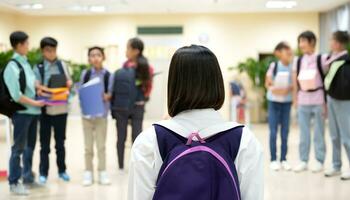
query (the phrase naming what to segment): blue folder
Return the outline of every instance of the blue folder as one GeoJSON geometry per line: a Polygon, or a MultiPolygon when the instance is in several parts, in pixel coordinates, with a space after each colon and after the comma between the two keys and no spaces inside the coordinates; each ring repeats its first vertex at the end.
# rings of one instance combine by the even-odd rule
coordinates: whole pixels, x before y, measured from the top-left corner
{"type": "Polygon", "coordinates": [[[103,98],[104,88],[101,82],[95,84],[84,87],[84,84],[83,86],[79,88],[79,94],[81,109],[84,116],[103,116],[105,113],[105,108],[103,98]]]}

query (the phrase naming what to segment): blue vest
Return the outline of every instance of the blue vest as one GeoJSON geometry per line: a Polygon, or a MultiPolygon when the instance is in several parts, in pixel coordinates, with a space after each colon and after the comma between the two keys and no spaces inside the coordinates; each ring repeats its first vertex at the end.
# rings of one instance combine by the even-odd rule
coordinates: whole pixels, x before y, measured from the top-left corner
{"type": "Polygon", "coordinates": [[[116,71],[114,77],[113,89],[112,94],[111,108],[112,112],[127,111],[134,107],[135,103],[137,99],[137,87],[135,83],[135,69],[131,68],[123,68],[116,71]]]}

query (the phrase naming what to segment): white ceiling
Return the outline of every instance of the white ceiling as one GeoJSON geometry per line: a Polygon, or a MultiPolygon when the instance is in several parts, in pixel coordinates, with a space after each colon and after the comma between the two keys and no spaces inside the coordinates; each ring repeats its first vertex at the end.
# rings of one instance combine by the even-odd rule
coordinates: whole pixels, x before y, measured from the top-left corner
{"type": "Polygon", "coordinates": [[[18,11],[23,13],[35,15],[72,15],[87,14],[92,13],[85,9],[91,6],[105,6],[106,10],[102,13],[115,14],[125,13],[129,14],[146,13],[221,13],[254,12],[278,12],[282,11],[301,12],[317,11],[318,12],[328,10],[350,1],[348,0],[294,0],[297,2],[297,6],[291,9],[269,9],[265,7],[267,0],[0,0],[0,7],[10,10],[18,11]],[[33,4],[35,3],[39,3],[43,5],[43,9],[35,10],[18,8],[19,5],[28,4],[33,4]],[[73,9],[75,8],[86,8],[79,10],[73,9]]]}

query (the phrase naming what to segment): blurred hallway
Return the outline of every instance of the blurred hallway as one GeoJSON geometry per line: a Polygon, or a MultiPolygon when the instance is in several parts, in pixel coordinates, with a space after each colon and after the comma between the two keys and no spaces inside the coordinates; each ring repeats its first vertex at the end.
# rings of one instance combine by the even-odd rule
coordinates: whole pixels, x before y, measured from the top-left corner
{"type": "MultiPolygon", "coordinates": [[[[0,200],[17,199],[38,200],[42,199],[55,200],[74,200],[82,198],[85,200],[101,199],[110,200],[125,200],[127,191],[127,172],[121,172],[117,170],[116,154],[115,145],[116,138],[114,122],[110,120],[108,126],[107,153],[107,168],[112,182],[112,186],[101,186],[96,184],[91,187],[83,187],[81,183],[83,170],[84,170],[83,141],[81,122],[79,118],[70,118],[68,127],[67,138],[67,158],[68,172],[72,178],[71,183],[66,184],[57,179],[57,169],[55,163],[55,155],[51,152],[51,165],[49,179],[47,186],[43,188],[32,190],[30,196],[26,198],[16,197],[10,196],[8,186],[6,181],[0,181],[0,200]]],[[[298,174],[291,172],[271,172],[269,168],[268,142],[267,144],[268,129],[266,124],[253,124],[252,128],[256,135],[263,145],[265,153],[265,200],[272,200],[349,200],[349,195],[350,181],[346,182],[342,181],[338,178],[326,178],[321,174],[313,174],[311,171],[298,174]]],[[[294,126],[291,131],[289,143],[289,157],[290,164],[295,165],[298,160],[298,131],[294,126]]],[[[328,150],[327,154],[326,167],[330,166],[331,157],[328,131],[326,137],[328,150]]],[[[7,152],[4,135],[0,136],[0,152],[7,152]]],[[[36,148],[34,159],[34,165],[33,169],[37,171],[39,159],[38,148],[36,148]]],[[[148,127],[154,121],[145,121],[145,127],[148,127]]],[[[7,159],[1,159],[1,166],[7,163],[7,159]]],[[[131,145],[129,141],[127,145],[127,154],[131,145]]],[[[3,133],[3,127],[1,125],[0,132],[3,133]]],[[[312,153],[310,158],[314,158],[312,153]]],[[[344,167],[348,167],[347,163],[344,167]]],[[[314,160],[313,161],[309,164],[313,164],[314,160]]],[[[1,157],[4,158],[2,153],[1,157]]]]}

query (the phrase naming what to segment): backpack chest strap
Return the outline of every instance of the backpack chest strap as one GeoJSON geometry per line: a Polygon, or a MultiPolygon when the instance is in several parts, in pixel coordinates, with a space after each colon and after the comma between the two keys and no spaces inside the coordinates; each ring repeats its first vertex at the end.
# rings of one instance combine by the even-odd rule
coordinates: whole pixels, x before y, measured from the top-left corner
{"type": "Polygon", "coordinates": [[[197,132],[193,132],[195,133],[191,133],[190,136],[189,136],[187,141],[186,144],[188,146],[192,144],[193,138],[194,138],[196,137],[201,144],[202,144],[206,143],[204,139],[200,137],[199,133],[197,132]]]}

